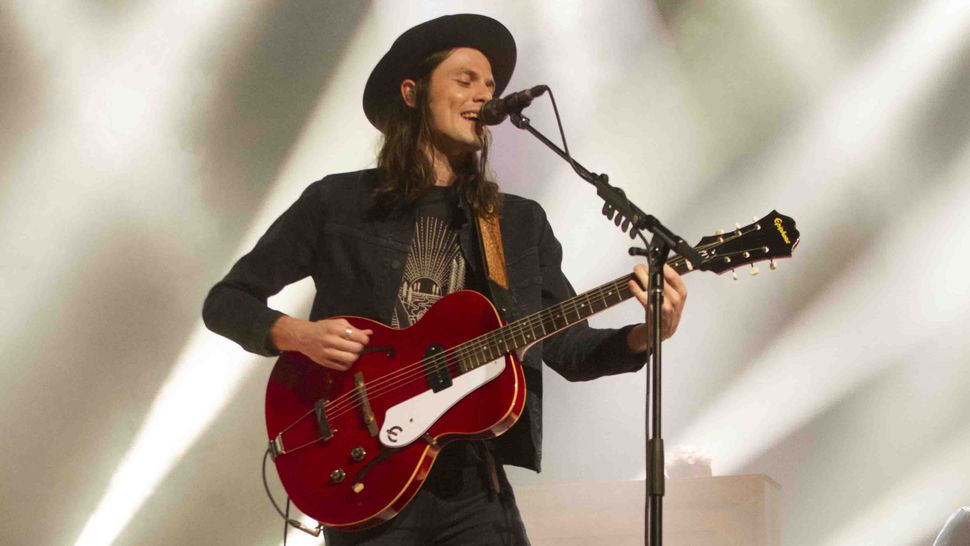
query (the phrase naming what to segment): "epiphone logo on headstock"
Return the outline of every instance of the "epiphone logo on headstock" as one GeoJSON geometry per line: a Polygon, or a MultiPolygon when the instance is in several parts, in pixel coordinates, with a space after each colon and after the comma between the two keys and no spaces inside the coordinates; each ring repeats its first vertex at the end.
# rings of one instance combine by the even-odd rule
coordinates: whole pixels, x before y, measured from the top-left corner
{"type": "Polygon", "coordinates": [[[774,224],[786,244],[791,244],[790,239],[788,235],[783,226],[783,220],[780,218],[774,218],[774,224]]]}

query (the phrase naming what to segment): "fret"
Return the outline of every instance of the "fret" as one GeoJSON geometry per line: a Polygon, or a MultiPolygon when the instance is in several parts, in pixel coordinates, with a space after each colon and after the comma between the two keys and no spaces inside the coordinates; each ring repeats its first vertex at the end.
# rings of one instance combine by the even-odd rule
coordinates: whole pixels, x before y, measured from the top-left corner
{"type": "MultiPolygon", "coordinates": [[[[566,311],[564,314],[566,317],[566,324],[567,326],[574,323],[579,321],[579,314],[576,310],[576,305],[566,305],[566,311]],[[570,320],[569,315],[570,310],[576,316],[576,320],[570,320]]],[[[571,304],[573,303],[572,299],[565,302],[567,304],[571,304]]]]}
{"type": "Polygon", "coordinates": [[[589,308],[589,301],[588,296],[580,296],[577,298],[582,298],[586,301],[580,301],[577,310],[577,315],[581,320],[591,315],[592,313],[589,308]]]}
{"type": "Polygon", "coordinates": [[[481,347],[481,351],[479,354],[481,361],[479,365],[484,365],[484,364],[493,360],[490,356],[491,352],[488,345],[483,343],[481,347]]]}
{"type": "Polygon", "coordinates": [[[556,309],[554,316],[554,322],[555,328],[558,332],[559,329],[567,327],[569,324],[565,317],[562,307],[561,306],[556,309]]]}
{"type": "Polygon", "coordinates": [[[520,344],[516,336],[517,333],[514,327],[515,326],[511,326],[509,332],[510,337],[513,346],[520,346],[520,344]]]}
{"type": "Polygon", "coordinates": [[[609,307],[610,305],[608,297],[616,291],[610,287],[606,289],[599,291],[600,299],[604,309],[609,307]]]}
{"type": "MultiPolygon", "coordinates": [[[[488,336],[487,342],[491,349],[490,353],[500,351],[506,348],[510,345],[505,328],[491,332],[488,336]]],[[[484,365],[487,362],[483,362],[484,365]]]]}
{"type": "Polygon", "coordinates": [[[542,328],[542,332],[541,336],[544,337],[548,335],[548,331],[546,327],[546,322],[544,318],[538,313],[534,315],[537,319],[538,325],[542,328]]]}
{"type": "MultiPolygon", "coordinates": [[[[603,300],[609,307],[610,303],[610,298],[617,297],[619,296],[618,291],[615,286],[610,289],[604,292],[603,296],[603,300]]],[[[619,302],[614,302],[617,303],[619,302]]]]}
{"type": "Polygon", "coordinates": [[[548,335],[548,334],[556,332],[557,330],[554,319],[551,314],[543,313],[542,321],[544,333],[548,335]]]}
{"type": "Polygon", "coordinates": [[[605,303],[602,298],[602,291],[597,291],[595,294],[591,294],[588,300],[590,302],[590,306],[592,313],[596,313],[603,310],[607,307],[605,303]],[[596,300],[592,299],[593,295],[598,296],[596,300]]]}

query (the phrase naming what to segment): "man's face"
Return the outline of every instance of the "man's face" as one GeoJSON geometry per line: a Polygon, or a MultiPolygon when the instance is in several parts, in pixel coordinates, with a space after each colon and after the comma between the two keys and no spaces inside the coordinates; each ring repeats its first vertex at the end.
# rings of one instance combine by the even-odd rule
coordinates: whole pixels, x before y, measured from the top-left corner
{"type": "Polygon", "coordinates": [[[479,111],[484,103],[491,99],[495,85],[489,61],[480,51],[468,48],[457,48],[435,68],[431,75],[428,96],[434,147],[449,157],[481,149],[484,130],[477,121],[479,111]]]}

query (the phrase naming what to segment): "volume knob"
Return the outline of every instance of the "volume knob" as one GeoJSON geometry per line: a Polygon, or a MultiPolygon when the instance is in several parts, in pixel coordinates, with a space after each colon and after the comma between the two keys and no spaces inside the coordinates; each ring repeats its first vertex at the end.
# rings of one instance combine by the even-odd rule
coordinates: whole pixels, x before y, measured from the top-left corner
{"type": "Polygon", "coordinates": [[[357,462],[362,461],[366,454],[366,451],[361,447],[356,447],[351,450],[351,457],[353,461],[357,462]]]}

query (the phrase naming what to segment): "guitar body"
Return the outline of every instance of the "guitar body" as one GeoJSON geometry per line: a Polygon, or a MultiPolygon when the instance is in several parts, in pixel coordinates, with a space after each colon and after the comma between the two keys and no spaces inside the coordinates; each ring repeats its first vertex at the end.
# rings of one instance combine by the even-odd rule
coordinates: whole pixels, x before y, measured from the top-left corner
{"type": "Polygon", "coordinates": [[[284,353],[278,360],[269,379],[266,396],[266,424],[279,477],[290,498],[301,511],[325,525],[336,528],[359,529],[376,525],[395,516],[415,496],[443,445],[459,438],[491,438],[504,432],[514,424],[525,407],[525,385],[521,365],[513,352],[462,374],[459,358],[433,358],[435,352],[450,349],[503,326],[492,304],[477,292],[462,291],[444,297],[426,312],[420,321],[406,329],[395,329],[361,317],[343,317],[357,328],[374,330],[366,350],[349,370],[341,373],[316,364],[300,353],[284,353]],[[446,365],[449,385],[436,383],[446,365]],[[438,366],[428,370],[429,353],[438,366]]]}

